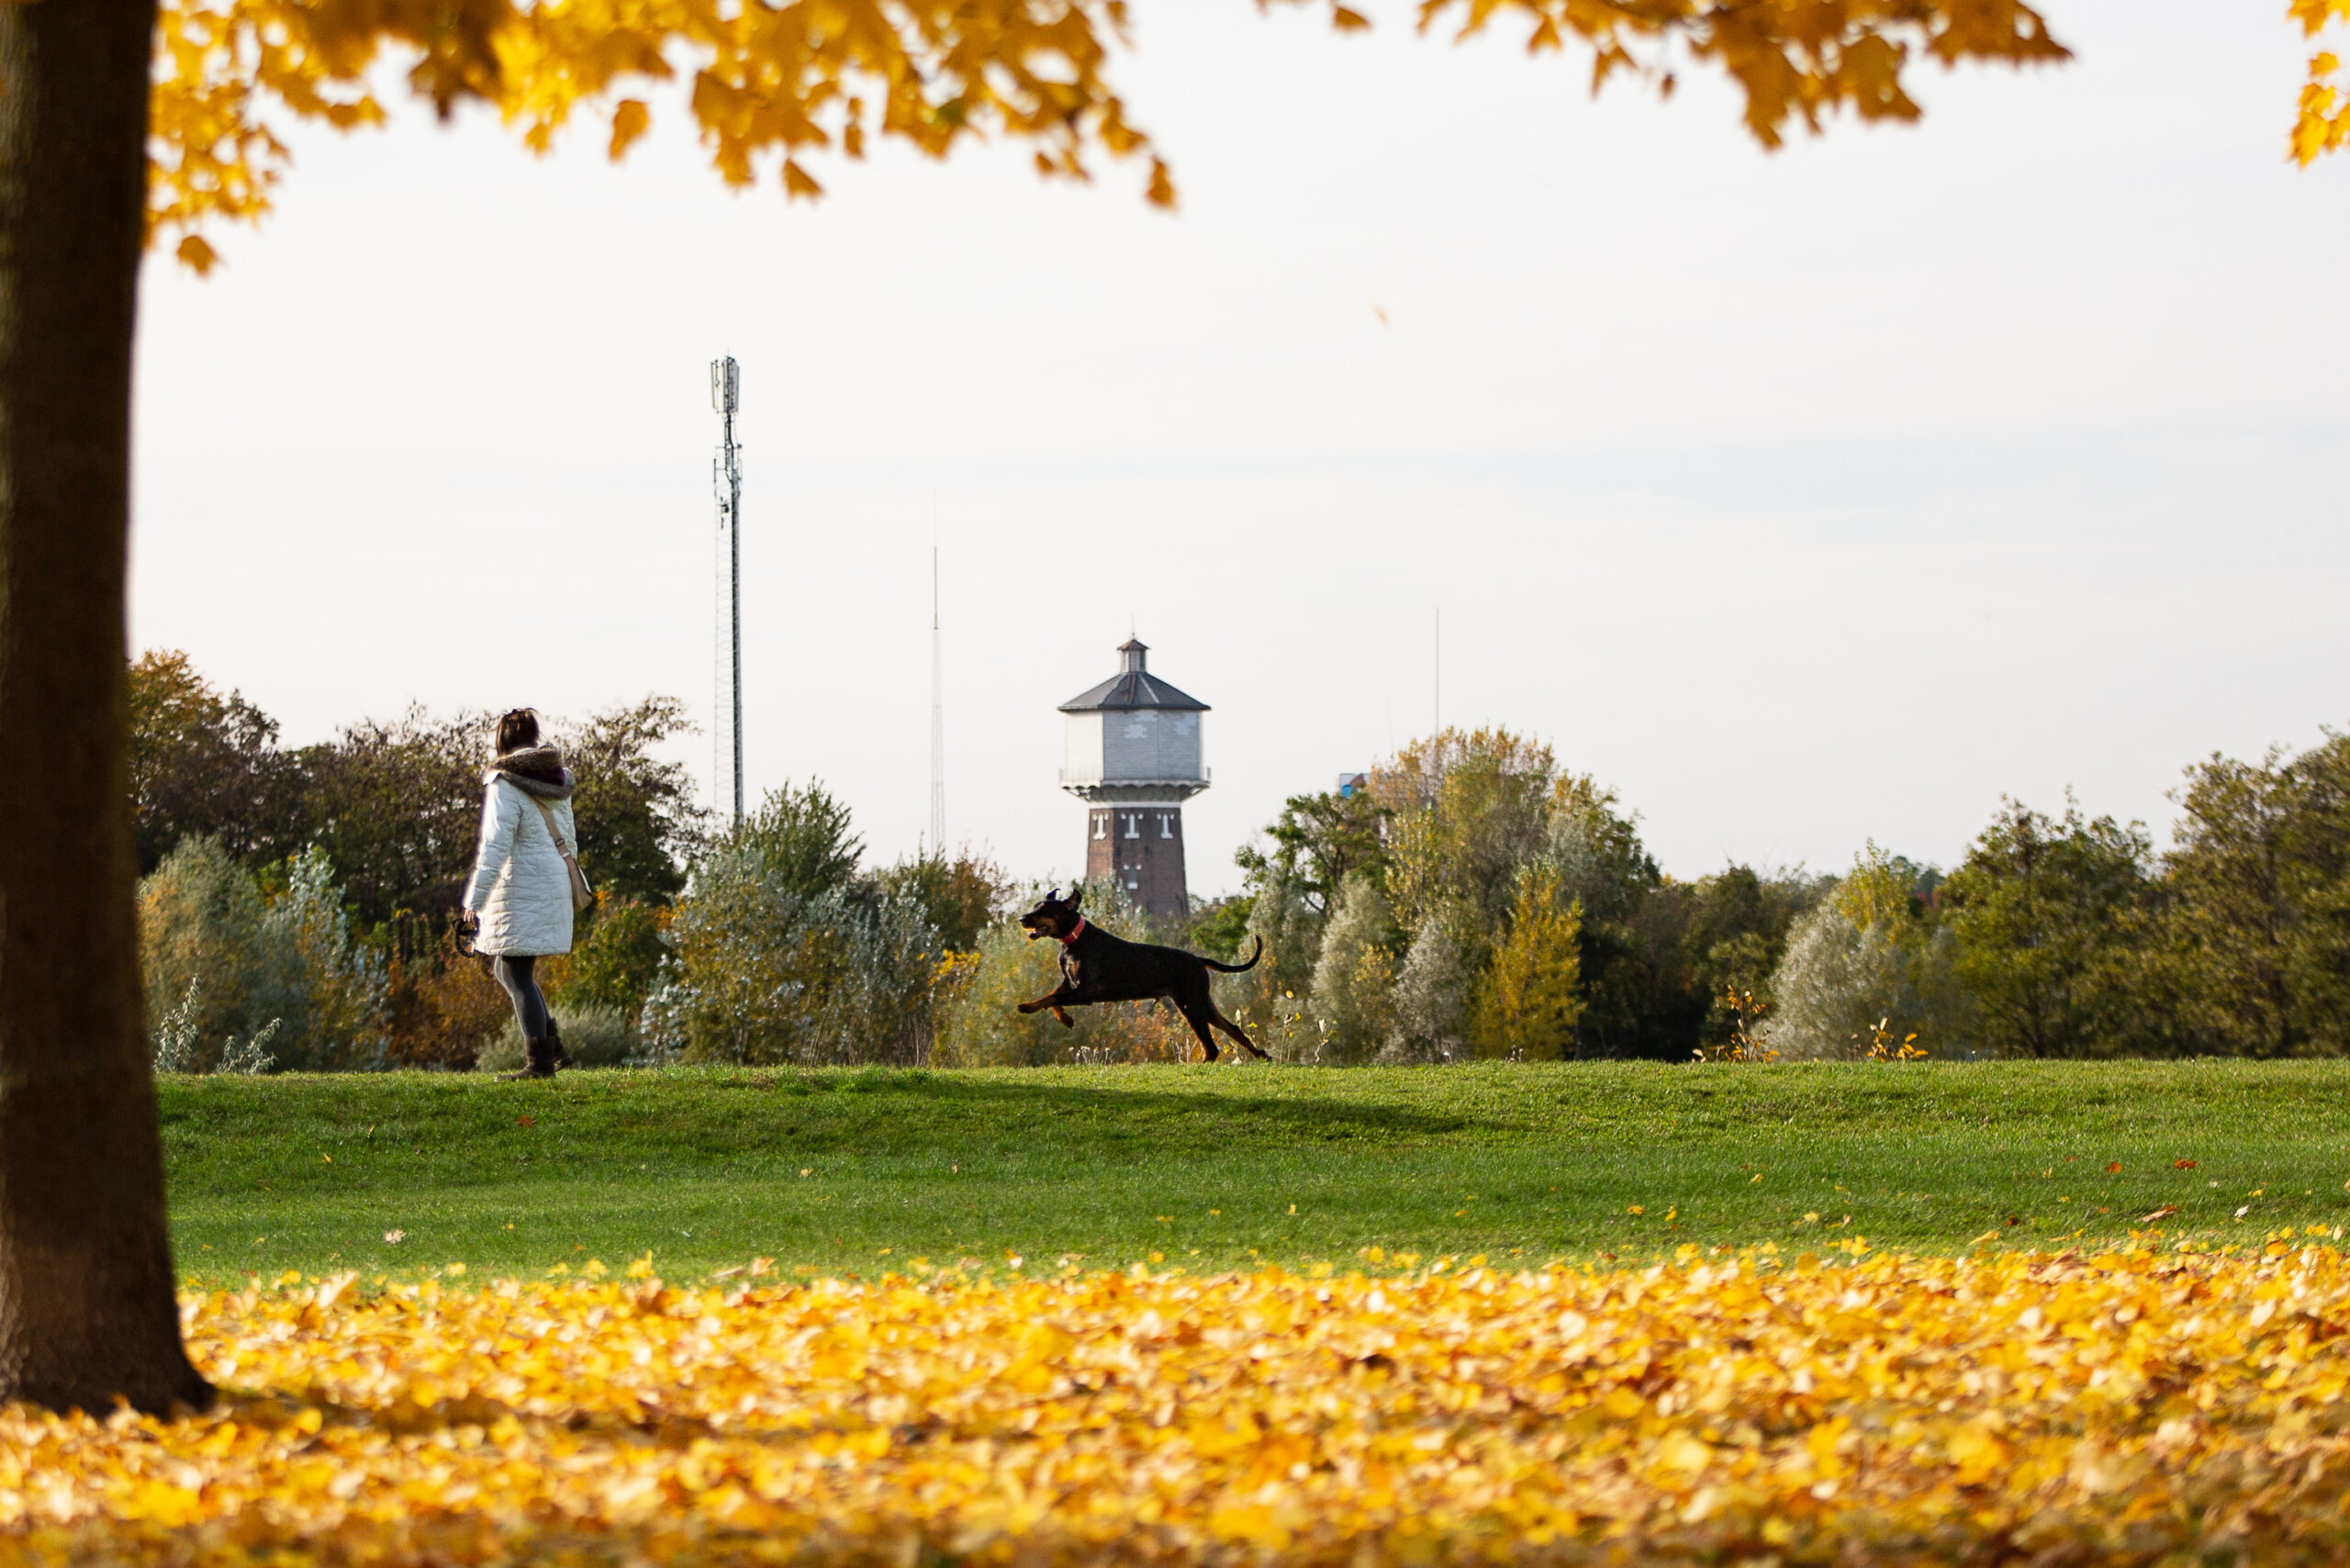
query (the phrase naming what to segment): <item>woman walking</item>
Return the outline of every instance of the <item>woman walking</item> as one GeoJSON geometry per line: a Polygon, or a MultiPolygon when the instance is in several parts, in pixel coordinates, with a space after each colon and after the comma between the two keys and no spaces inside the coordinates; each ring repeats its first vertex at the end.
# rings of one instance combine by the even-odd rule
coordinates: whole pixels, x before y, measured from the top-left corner
{"type": "Polygon", "coordinates": [[[464,900],[464,914],[479,923],[474,950],[493,958],[493,973],[509,995],[526,1044],[526,1064],[515,1078],[548,1078],[569,1060],[532,971],[536,958],[570,951],[574,913],[572,871],[577,854],[572,803],[576,782],[556,747],[541,744],[537,717],[532,710],[517,709],[498,720],[495,759],[487,772],[478,855],[464,900]]]}

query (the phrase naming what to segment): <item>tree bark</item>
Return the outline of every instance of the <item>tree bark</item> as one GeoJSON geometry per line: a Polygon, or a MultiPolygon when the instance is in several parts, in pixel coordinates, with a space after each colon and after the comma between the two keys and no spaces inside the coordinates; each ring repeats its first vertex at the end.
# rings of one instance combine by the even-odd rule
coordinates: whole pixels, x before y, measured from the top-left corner
{"type": "Polygon", "coordinates": [[[179,1337],[152,1078],[145,1047],[135,926],[135,862],[129,794],[126,622],[130,383],[154,0],[37,0],[0,4],[0,1395],[103,1414],[119,1398],[149,1412],[208,1403],[212,1392],[188,1361],[179,1337]]]}

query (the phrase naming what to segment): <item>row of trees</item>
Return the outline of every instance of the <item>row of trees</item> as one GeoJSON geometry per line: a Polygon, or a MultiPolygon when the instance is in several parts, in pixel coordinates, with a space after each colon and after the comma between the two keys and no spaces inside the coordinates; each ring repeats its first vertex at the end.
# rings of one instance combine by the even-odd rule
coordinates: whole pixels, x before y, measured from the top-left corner
{"type": "Polygon", "coordinates": [[[1220,913],[1203,937],[1263,935],[1270,959],[1251,979],[1244,1016],[1282,1055],[1327,1063],[1599,1057],[1681,1059],[1737,1025],[1723,996],[1766,988],[1795,920],[1820,899],[1829,879],[1736,867],[1692,882],[1663,876],[1612,790],[1560,767],[1550,746],[1500,729],[1449,730],[1405,746],[1354,791],[1294,797],[1240,862],[1248,880],[1245,902],[1220,913]]]}
{"type": "MultiPolygon", "coordinates": [[[[1531,738],[1453,729],[1407,745],[1354,791],[1294,797],[1241,859],[1247,891],[1162,930],[1097,888],[1093,913],[1116,929],[1231,956],[1261,935],[1265,962],[1223,986],[1228,1010],[1277,1056],[1327,1064],[1627,1057],[1672,1060],[1747,1047],[1791,1058],[1843,1058],[1908,1038],[1937,1056],[2350,1055],[2350,735],[2250,764],[2217,756],[2188,770],[2175,847],[2158,855],[2144,825],[2007,802],[1949,875],[1870,846],[1841,877],[1733,867],[1692,881],[1663,875],[1616,795],[1531,738]]],[[[968,850],[869,868],[848,811],[815,783],[774,793],[738,829],[711,834],[681,767],[653,753],[685,726],[679,704],[652,697],[554,732],[578,770],[582,852],[602,887],[574,955],[545,966],[557,1005],[614,1014],[639,1061],[1022,1063],[1181,1058],[1192,1047],[1181,1020],[1155,1009],[1096,1009],[1072,1031],[1011,1005],[1051,988],[1055,956],[1008,920],[1026,890],[968,850]]],[[[504,997],[462,952],[452,917],[474,849],[488,716],[409,713],[298,749],[279,746],[275,723],[236,693],[218,692],[177,654],[149,654],[132,668],[134,788],[142,868],[141,955],[151,1031],[173,1021],[175,1064],[215,1067],[268,1031],[276,1067],[470,1066],[505,1021],[504,997]]]]}
{"type": "Polygon", "coordinates": [[[2216,756],[2186,770],[2173,847],[2158,855],[2143,824],[2086,816],[2076,803],[2053,816],[2009,801],[1946,880],[1873,849],[1796,934],[1774,985],[1780,1016],[1764,1036],[1791,1055],[1842,1055],[1856,1031],[1885,1019],[1897,1036],[1913,1032],[1948,1054],[2026,1058],[2207,1055],[2284,1057],[2350,1055],[2350,736],[2333,734],[2298,756],[2275,750],[2255,764],[2216,756]]]}
{"type": "Polygon", "coordinates": [[[1243,1015],[1288,1056],[1326,1062],[1456,1060],[1472,1057],[1686,1058],[1733,1052],[1839,1059],[1912,1047],[1954,1058],[2350,1055],[2350,735],[2249,763],[2217,756],[2187,770],[2174,847],[2159,854],[2144,824],[2007,802],[1949,874],[1869,846],[1841,877],[1735,866],[1691,881],[1662,875],[1612,792],[1558,766],[1549,747],[1503,730],[1449,731],[1407,746],[1354,792],[1295,797],[1242,860],[1248,895],[1202,924],[1199,937],[1226,951],[1246,933],[1264,935],[1273,961],[1250,980],[1243,1015]]]}
{"type": "MultiPolygon", "coordinates": [[[[176,652],[147,654],[132,666],[132,784],[141,871],[140,958],[157,1061],[180,1070],[473,1067],[508,1024],[507,1000],[464,946],[454,918],[474,855],[492,719],[486,712],[438,717],[414,708],[392,722],[364,722],[315,746],[283,748],[275,722],[235,691],[221,693],[176,652]]],[[[847,811],[816,784],[775,793],[736,830],[712,834],[683,767],[654,751],[687,727],[681,704],[656,697],[549,731],[580,780],[576,807],[582,857],[599,887],[570,955],[543,962],[540,973],[559,1014],[615,1019],[638,1061],[910,1062],[923,1057],[956,981],[1006,891],[1002,873],[979,857],[931,854],[868,871],[847,811]]]]}

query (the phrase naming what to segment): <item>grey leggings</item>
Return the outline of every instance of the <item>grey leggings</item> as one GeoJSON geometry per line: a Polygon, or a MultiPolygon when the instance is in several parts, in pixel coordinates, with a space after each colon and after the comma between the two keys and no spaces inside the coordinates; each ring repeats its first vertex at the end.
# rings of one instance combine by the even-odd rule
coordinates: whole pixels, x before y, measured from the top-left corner
{"type": "Polygon", "coordinates": [[[496,957],[492,969],[498,983],[507,991],[526,1040],[546,1039],[550,1032],[550,1017],[544,999],[533,977],[534,956],[507,956],[496,957]]]}

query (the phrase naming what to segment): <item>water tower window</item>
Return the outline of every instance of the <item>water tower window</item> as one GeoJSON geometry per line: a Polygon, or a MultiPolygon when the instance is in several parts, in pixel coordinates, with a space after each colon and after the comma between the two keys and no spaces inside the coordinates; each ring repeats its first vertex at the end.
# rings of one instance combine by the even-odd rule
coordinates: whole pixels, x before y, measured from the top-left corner
{"type": "Polygon", "coordinates": [[[1098,812],[1093,814],[1092,823],[1093,831],[1091,836],[1097,840],[1107,839],[1108,834],[1109,812],[1098,812]]]}
{"type": "Polygon", "coordinates": [[[1170,814],[1162,812],[1158,816],[1158,822],[1160,829],[1160,835],[1162,839],[1172,839],[1174,835],[1171,831],[1171,821],[1170,814]]]}
{"type": "Polygon", "coordinates": [[[1142,836],[1139,830],[1139,812],[1126,814],[1125,836],[1129,839],[1136,839],[1142,836]]]}

